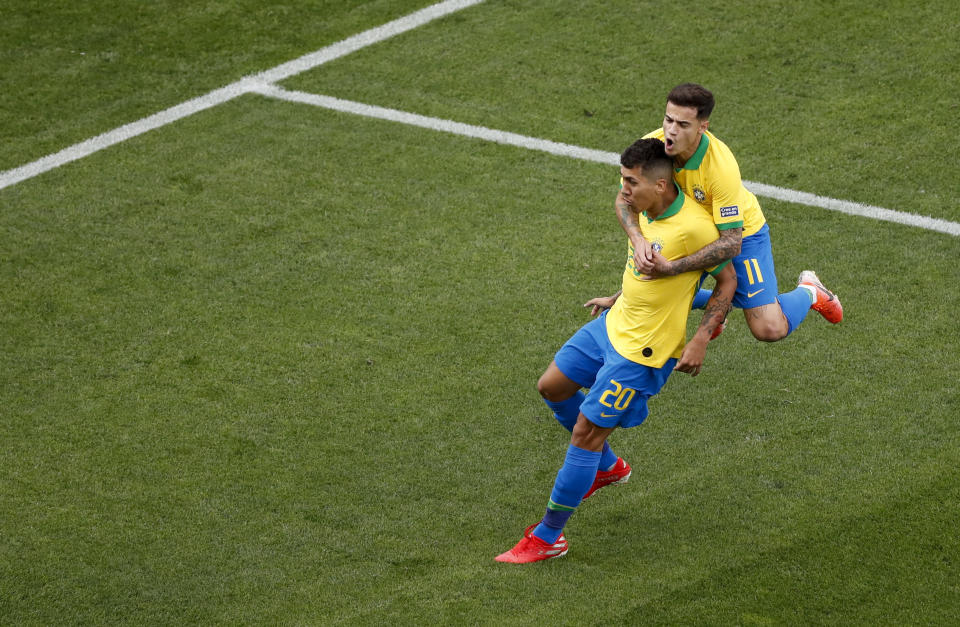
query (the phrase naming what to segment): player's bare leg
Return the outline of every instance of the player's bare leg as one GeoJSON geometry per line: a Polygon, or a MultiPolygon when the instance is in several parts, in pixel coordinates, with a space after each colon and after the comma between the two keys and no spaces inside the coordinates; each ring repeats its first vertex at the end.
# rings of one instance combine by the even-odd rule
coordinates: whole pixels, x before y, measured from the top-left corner
{"type": "Polygon", "coordinates": [[[598,452],[602,451],[603,446],[610,434],[614,431],[616,427],[602,427],[595,424],[582,414],[580,414],[571,436],[571,444],[585,450],[598,452]]]}
{"type": "Polygon", "coordinates": [[[778,301],[770,304],[744,310],[744,315],[751,332],[758,341],[775,342],[785,337],[789,332],[789,325],[778,301]]]}
{"type": "Polygon", "coordinates": [[[560,370],[553,360],[549,365],[538,381],[537,386],[538,391],[545,400],[553,402],[562,402],[567,400],[574,396],[582,387],[570,379],[560,370]]]}

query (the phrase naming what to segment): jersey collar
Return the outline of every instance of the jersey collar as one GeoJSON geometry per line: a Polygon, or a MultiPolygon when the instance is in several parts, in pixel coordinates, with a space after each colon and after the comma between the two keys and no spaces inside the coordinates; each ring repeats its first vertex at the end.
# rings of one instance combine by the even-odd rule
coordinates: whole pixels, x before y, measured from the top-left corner
{"type": "MultiPolygon", "coordinates": [[[[679,185],[673,180],[677,193],[677,197],[666,210],[663,214],[654,219],[647,218],[648,223],[665,219],[677,214],[680,210],[684,202],[684,195],[679,185]]],[[[643,214],[645,218],[647,217],[645,210],[643,214]]]]}
{"type": "Polygon", "coordinates": [[[705,132],[701,135],[701,139],[697,149],[688,161],[681,168],[675,168],[676,172],[680,172],[685,169],[688,170],[695,170],[699,168],[709,146],[709,139],[707,133],[705,132]]]}

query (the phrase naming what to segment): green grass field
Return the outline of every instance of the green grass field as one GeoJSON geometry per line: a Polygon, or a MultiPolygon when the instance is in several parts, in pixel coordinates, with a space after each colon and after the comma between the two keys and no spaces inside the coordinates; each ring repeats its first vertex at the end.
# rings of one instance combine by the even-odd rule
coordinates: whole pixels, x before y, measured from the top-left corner
{"type": "MultiPolygon", "coordinates": [[[[771,346],[754,341],[738,312],[710,351],[701,377],[673,376],[640,428],[615,433],[610,442],[635,468],[629,484],[592,496],[567,525],[571,551],[564,559],[518,568],[492,561],[541,516],[569,437],[541,402],[534,383],[556,350],[588,317],[582,302],[617,290],[626,244],[612,209],[618,174],[614,167],[248,94],[0,190],[0,624],[787,624],[956,624],[960,609],[960,366],[958,236],[763,198],[782,288],[811,267],[843,298],[846,319],[834,328],[814,314],[789,339],[771,346]]],[[[947,122],[958,110],[949,86],[960,84],[959,7],[952,3],[707,2],[697,6],[489,0],[283,81],[286,87],[615,153],[660,123],[665,93],[678,81],[702,81],[718,95],[711,128],[734,149],[746,180],[960,222],[960,163],[951,155],[947,122]]],[[[38,4],[12,0],[0,31],[0,170],[8,170],[428,6],[428,1],[114,3],[38,4]]]]}

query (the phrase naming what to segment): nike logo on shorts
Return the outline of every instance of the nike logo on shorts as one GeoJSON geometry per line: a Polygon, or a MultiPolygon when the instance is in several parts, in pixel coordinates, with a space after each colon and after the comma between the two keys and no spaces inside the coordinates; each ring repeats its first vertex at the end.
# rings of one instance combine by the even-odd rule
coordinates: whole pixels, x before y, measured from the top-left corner
{"type": "Polygon", "coordinates": [[[747,298],[751,298],[758,294],[762,292],[766,288],[762,289],[761,289],[754,292],[748,292],[747,294],[747,298]]]}

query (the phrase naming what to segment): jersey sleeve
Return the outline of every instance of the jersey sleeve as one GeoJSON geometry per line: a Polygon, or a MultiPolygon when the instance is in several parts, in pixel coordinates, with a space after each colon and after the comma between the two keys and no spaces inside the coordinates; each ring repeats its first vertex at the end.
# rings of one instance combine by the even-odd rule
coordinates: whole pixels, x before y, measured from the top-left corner
{"type": "Polygon", "coordinates": [[[732,262],[729,259],[724,261],[720,264],[711,268],[707,268],[706,272],[713,276],[715,276],[727,265],[732,262]]]}
{"type": "Polygon", "coordinates": [[[738,165],[731,154],[718,155],[715,163],[711,164],[711,190],[713,219],[717,229],[721,231],[733,228],[743,227],[745,206],[743,202],[742,191],[743,187],[738,165]]]}

